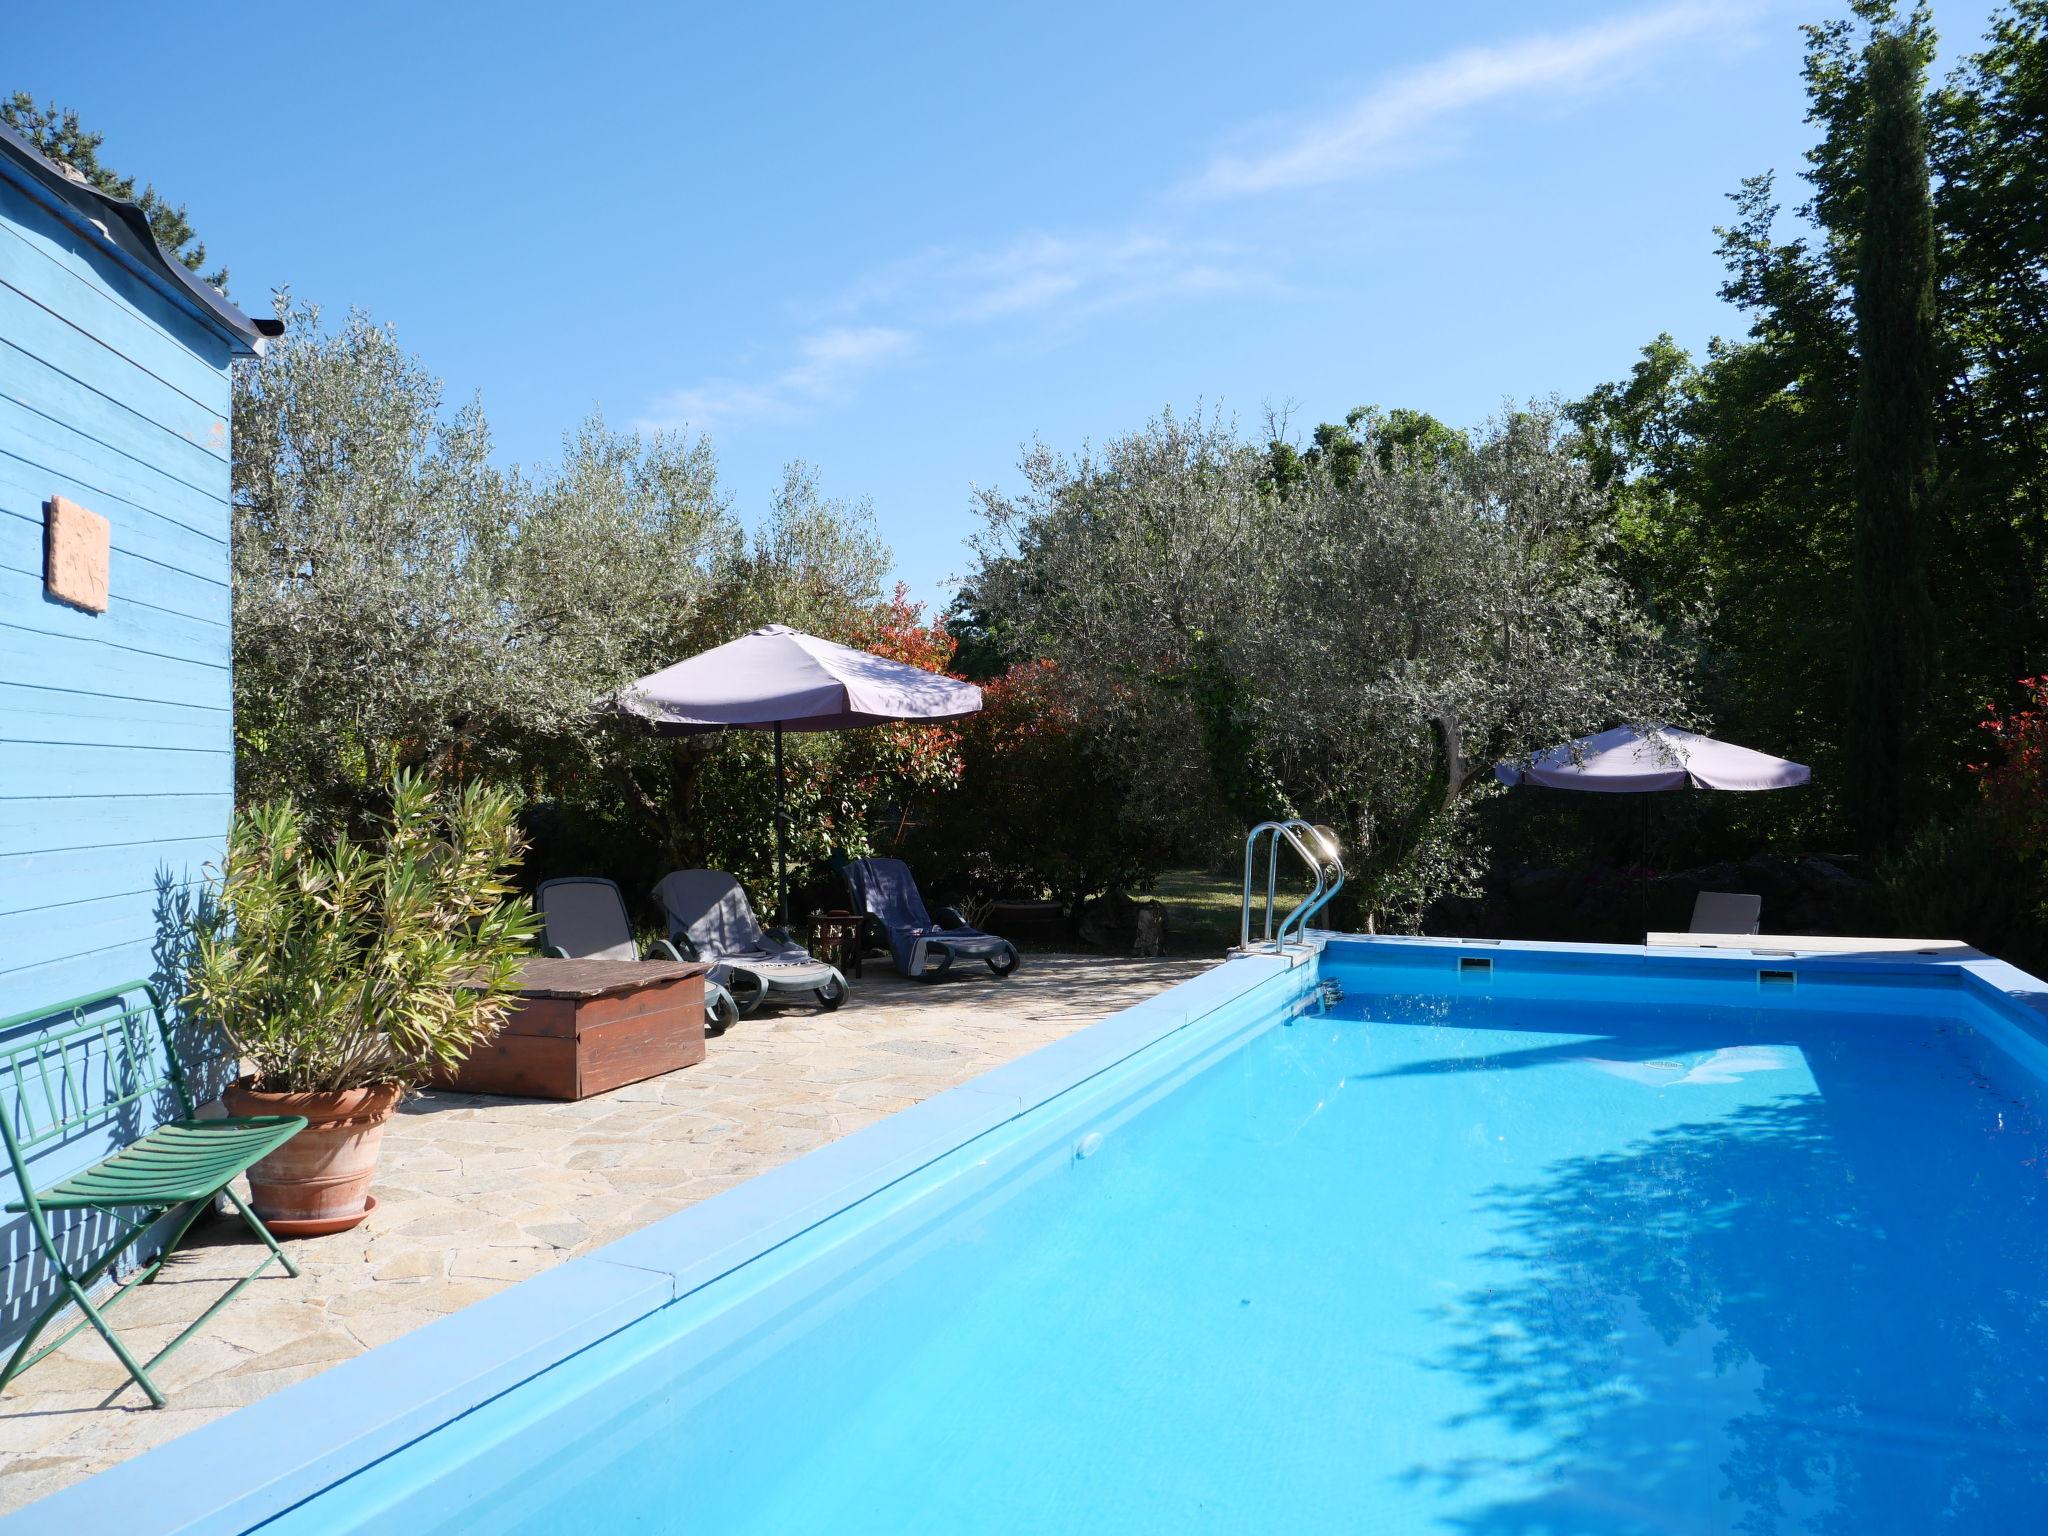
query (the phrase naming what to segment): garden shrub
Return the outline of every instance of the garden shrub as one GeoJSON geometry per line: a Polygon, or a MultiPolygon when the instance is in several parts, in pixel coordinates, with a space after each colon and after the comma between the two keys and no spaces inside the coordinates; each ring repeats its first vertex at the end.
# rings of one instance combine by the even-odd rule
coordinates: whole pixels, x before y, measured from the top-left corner
{"type": "Polygon", "coordinates": [[[2048,679],[2021,679],[2025,704],[2015,709],[1989,708],[1979,725],[1990,751],[1972,770],[1979,793],[1959,814],[1926,824],[1878,868],[1875,920],[1897,935],[1960,939],[2031,970],[2048,964],[2048,736],[2048,679]]]}
{"type": "Polygon", "coordinates": [[[977,907],[1002,896],[1058,899],[1073,920],[1090,898],[1147,886],[1162,866],[1165,850],[1129,813],[1128,783],[1121,762],[1106,749],[1070,682],[1053,662],[1021,661],[984,685],[984,709],[959,725],[957,782],[949,789],[922,802],[906,848],[932,886],[977,907]]]}

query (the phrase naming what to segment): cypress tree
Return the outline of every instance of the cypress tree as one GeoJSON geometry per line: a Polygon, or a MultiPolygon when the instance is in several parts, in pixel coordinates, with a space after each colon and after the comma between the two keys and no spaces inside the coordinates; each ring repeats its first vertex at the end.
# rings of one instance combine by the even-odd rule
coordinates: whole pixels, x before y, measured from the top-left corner
{"type": "Polygon", "coordinates": [[[1861,212],[1854,299],[1859,373],[1850,449],[1855,504],[1853,613],[1847,727],[1849,802],[1863,848],[1874,852],[1897,840],[1911,811],[1920,770],[1931,636],[1926,540],[1934,488],[1938,362],[1935,317],[1936,269],[1920,45],[1907,36],[1886,32],[1873,39],[1865,55],[1866,104],[1860,176],[1861,212]]]}

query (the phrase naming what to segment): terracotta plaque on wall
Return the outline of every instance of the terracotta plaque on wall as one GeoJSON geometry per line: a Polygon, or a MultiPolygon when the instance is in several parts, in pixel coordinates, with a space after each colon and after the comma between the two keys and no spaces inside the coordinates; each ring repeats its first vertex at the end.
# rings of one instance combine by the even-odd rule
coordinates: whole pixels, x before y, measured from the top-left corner
{"type": "Polygon", "coordinates": [[[46,590],[52,597],[92,612],[106,612],[109,601],[110,524],[106,518],[58,495],[46,503],[46,590]]]}

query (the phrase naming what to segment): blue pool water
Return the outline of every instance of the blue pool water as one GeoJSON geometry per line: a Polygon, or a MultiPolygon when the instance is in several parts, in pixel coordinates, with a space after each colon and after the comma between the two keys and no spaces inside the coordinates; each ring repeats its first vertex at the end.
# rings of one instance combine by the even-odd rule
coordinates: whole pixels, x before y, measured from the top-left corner
{"type": "Polygon", "coordinates": [[[1488,1536],[1694,1532],[1926,1532],[2048,1530],[2048,1147],[2039,1083],[1978,1034],[1965,999],[1942,991],[1710,989],[1692,995],[1570,975],[1492,989],[1337,966],[1352,995],[1328,1015],[1279,1011],[1176,1084],[1126,1083],[993,1145],[836,1243],[822,1232],[725,1295],[669,1309],[472,1415],[449,1446],[437,1435],[286,1518],[281,1526],[523,1532],[1441,1532],[1488,1536]]]}

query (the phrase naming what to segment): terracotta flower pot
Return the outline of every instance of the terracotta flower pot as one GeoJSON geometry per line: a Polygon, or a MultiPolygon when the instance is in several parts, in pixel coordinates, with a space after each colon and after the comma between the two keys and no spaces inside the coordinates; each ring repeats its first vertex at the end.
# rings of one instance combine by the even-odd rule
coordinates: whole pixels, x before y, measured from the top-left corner
{"type": "Polygon", "coordinates": [[[227,1089],[222,1099],[231,1115],[300,1115],[309,1121],[308,1127],[248,1169],[254,1210],[279,1237],[311,1237],[344,1231],[360,1223],[376,1205],[369,1191],[385,1125],[396,1111],[404,1087],[394,1082],[338,1092],[294,1093],[257,1091],[246,1077],[227,1089]]]}

